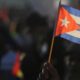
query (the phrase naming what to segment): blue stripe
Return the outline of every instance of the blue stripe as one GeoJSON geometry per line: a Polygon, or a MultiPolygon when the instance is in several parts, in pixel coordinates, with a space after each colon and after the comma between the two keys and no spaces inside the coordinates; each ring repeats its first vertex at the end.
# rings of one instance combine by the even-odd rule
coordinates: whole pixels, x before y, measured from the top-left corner
{"type": "Polygon", "coordinates": [[[80,44],[80,38],[77,38],[73,36],[66,34],[62,34],[59,36],[70,41],[75,43],[80,44]]]}
{"type": "Polygon", "coordinates": [[[60,5],[63,7],[70,13],[76,16],[80,17],[80,10],[74,8],[66,5],[60,5]]]}

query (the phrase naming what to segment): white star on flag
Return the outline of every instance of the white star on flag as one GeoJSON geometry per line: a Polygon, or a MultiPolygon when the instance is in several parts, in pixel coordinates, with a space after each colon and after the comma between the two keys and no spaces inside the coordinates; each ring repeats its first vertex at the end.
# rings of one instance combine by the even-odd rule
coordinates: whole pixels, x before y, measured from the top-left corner
{"type": "Polygon", "coordinates": [[[62,21],[62,26],[65,26],[67,29],[68,24],[70,23],[67,19],[66,17],[60,21],[62,21]]]}

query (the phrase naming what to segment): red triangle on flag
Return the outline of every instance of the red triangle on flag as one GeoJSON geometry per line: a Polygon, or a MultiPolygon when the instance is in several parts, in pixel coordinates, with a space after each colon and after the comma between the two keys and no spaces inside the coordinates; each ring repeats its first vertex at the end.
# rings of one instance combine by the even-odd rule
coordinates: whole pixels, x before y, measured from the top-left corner
{"type": "Polygon", "coordinates": [[[79,27],[76,23],[74,19],[70,16],[69,12],[62,7],[61,6],[59,13],[58,21],[57,24],[56,29],[55,36],[57,36],[61,34],[75,30],[79,28],[79,27]]]}

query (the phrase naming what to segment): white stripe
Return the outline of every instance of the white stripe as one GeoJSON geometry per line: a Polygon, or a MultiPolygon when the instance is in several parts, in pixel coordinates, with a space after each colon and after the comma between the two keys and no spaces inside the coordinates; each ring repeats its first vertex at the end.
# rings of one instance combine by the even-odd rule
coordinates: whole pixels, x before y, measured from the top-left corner
{"type": "Polygon", "coordinates": [[[74,37],[79,38],[80,38],[80,31],[75,30],[75,31],[68,32],[65,34],[67,34],[74,37]]]}
{"type": "Polygon", "coordinates": [[[76,16],[72,14],[70,14],[73,19],[74,19],[77,24],[80,24],[80,17],[76,16]]]}

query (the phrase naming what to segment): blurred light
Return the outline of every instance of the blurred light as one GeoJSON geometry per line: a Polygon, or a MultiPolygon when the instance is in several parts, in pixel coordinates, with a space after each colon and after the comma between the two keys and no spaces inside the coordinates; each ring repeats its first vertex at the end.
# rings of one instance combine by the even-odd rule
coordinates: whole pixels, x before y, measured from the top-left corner
{"type": "Polygon", "coordinates": [[[45,54],[47,52],[48,48],[47,42],[46,44],[45,42],[42,46],[41,51],[41,53],[45,54]]]}

